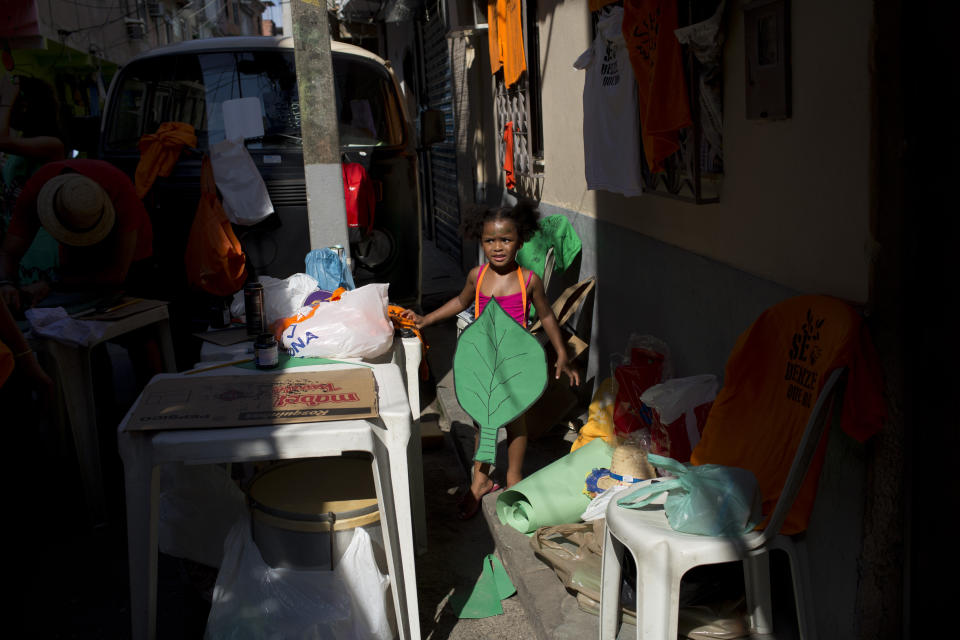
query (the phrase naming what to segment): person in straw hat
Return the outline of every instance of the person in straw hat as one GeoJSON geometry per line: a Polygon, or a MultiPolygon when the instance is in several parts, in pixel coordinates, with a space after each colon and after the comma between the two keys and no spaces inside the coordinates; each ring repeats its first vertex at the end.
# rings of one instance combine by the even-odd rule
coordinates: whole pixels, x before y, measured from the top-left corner
{"type": "Polygon", "coordinates": [[[29,179],[16,202],[11,221],[0,248],[0,297],[15,310],[34,303],[49,293],[49,287],[35,294],[32,300],[23,300],[17,281],[18,264],[42,226],[60,245],[60,266],[59,284],[66,288],[112,289],[122,287],[132,272],[139,272],[152,255],[152,228],[149,217],[130,180],[122,171],[105,162],[94,160],[65,160],[46,164],[29,179]]]}

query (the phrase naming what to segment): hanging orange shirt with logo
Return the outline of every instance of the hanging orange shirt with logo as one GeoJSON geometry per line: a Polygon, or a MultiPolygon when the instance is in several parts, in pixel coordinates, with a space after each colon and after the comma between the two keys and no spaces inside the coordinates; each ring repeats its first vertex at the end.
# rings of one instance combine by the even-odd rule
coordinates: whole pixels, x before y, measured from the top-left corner
{"type": "MultiPolygon", "coordinates": [[[[700,441],[690,457],[693,464],[713,463],[750,469],[757,477],[762,499],[763,516],[768,518],[777,502],[813,407],[829,373],[840,367],[848,368],[840,424],[846,433],[861,442],[880,430],[886,416],[882,376],[877,355],[865,326],[857,312],[841,300],[825,296],[801,296],[784,301],[765,311],[739,338],[726,364],[724,385],[715,399],[700,441]]],[[[780,533],[795,534],[806,529],[813,505],[829,431],[825,432],[793,506],[786,517],[780,533]]]]}
{"type": "Polygon", "coordinates": [[[642,140],[647,164],[652,173],[663,172],[662,161],[679,149],[678,130],[691,126],[690,108],[681,57],[681,46],[673,32],[678,26],[676,1],[668,0],[624,0],[624,12],[622,29],[638,88],[642,140]]]}
{"type": "Polygon", "coordinates": [[[491,72],[494,74],[502,68],[504,72],[504,83],[509,87],[516,83],[526,68],[525,56],[523,43],[522,0],[487,0],[488,34],[491,65],[491,72]]]}

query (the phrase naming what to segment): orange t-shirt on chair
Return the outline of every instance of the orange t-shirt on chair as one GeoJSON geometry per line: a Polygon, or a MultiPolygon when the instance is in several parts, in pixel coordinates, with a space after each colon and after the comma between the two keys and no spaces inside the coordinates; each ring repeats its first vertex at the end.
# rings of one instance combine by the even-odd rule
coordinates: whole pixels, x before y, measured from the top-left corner
{"type": "MultiPolygon", "coordinates": [[[[787,300],[765,311],[739,338],[727,362],[724,383],[711,409],[700,441],[690,456],[693,464],[721,464],[749,469],[755,473],[760,487],[764,518],[770,515],[779,497],[810,414],[829,372],[839,367],[848,367],[848,372],[843,401],[841,424],[846,433],[861,442],[880,430],[886,416],[882,377],[877,356],[865,326],[857,312],[841,300],[824,296],[802,296],[787,300]]],[[[826,449],[828,430],[820,443],[795,501],[782,526],[781,533],[794,534],[806,530],[826,449]]]]}

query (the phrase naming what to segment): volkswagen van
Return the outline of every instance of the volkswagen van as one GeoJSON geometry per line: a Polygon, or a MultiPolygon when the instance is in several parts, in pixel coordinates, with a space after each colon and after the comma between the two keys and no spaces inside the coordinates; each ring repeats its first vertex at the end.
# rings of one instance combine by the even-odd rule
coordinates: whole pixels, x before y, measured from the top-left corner
{"type": "MultiPolygon", "coordinates": [[[[185,282],[183,259],[188,234],[199,198],[202,154],[225,137],[224,102],[241,98],[258,98],[263,124],[263,134],[244,141],[265,183],[276,214],[251,227],[234,227],[247,255],[248,264],[258,274],[282,278],[304,270],[304,258],[310,248],[300,123],[300,105],[292,39],[279,37],[227,37],[185,42],[153,50],[134,58],[117,73],[111,84],[101,124],[99,156],[133,176],[139,159],[138,142],[143,135],[153,133],[165,121],[187,122],[194,127],[198,140],[196,149],[184,149],[170,177],[160,177],[144,200],[154,225],[155,254],[165,279],[173,288],[185,282]]],[[[361,48],[333,41],[331,45],[335,95],[328,108],[336,108],[342,161],[362,164],[376,188],[376,202],[372,229],[351,240],[358,284],[373,280],[390,282],[390,299],[414,304],[419,299],[421,262],[421,214],[415,131],[389,63],[361,48]]],[[[424,112],[435,120],[422,122],[421,130],[436,132],[438,115],[442,138],[442,116],[437,112],[424,112]]]]}

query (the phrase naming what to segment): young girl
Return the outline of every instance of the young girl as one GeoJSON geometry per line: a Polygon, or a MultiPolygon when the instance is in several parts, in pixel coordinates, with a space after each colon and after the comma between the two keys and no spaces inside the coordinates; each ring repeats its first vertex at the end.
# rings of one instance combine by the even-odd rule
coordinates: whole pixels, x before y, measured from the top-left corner
{"type": "MultiPolygon", "coordinates": [[[[521,247],[539,228],[538,213],[532,202],[522,201],[515,206],[481,210],[465,220],[461,230],[466,237],[480,241],[487,263],[471,270],[461,293],[425,317],[408,310],[404,314],[421,328],[452,317],[472,305],[477,318],[491,298],[496,298],[501,307],[522,326],[527,327],[528,310],[523,303],[530,300],[557,355],[554,375],[558,380],[562,372],[568,376],[571,386],[579,383],[579,372],[569,364],[564,341],[556,319],[548,302],[541,279],[533,272],[518,265],[516,258],[521,247]]],[[[507,488],[522,480],[522,465],[527,442],[526,427],[522,416],[507,426],[508,455],[507,488]]],[[[488,465],[475,462],[471,486],[460,501],[459,518],[471,518],[479,509],[481,496],[498,488],[490,477],[488,465]]]]}

